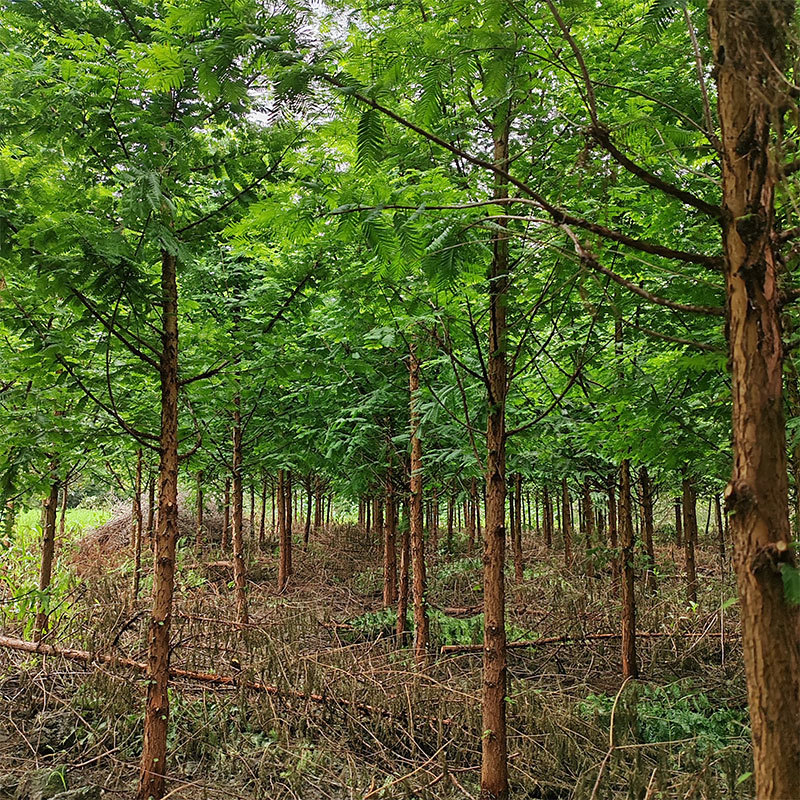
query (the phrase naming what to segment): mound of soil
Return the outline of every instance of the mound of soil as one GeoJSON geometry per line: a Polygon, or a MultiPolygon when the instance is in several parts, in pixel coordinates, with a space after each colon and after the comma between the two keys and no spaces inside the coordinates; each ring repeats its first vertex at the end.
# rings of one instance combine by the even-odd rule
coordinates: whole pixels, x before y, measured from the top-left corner
{"type": "MultiPolygon", "coordinates": [[[[102,525],[89,531],[77,544],[77,548],[72,560],[73,566],[78,574],[83,577],[100,574],[122,563],[133,551],[133,514],[131,508],[119,507],[112,518],[102,525]]],[[[196,536],[196,523],[194,502],[186,496],[180,496],[178,502],[178,517],[179,535],[193,540],[196,536]]],[[[223,526],[223,514],[218,510],[208,510],[204,516],[204,541],[209,542],[221,542],[223,526]]],[[[143,532],[143,550],[150,547],[150,536],[147,530],[149,511],[147,498],[142,496],[143,532]]]]}

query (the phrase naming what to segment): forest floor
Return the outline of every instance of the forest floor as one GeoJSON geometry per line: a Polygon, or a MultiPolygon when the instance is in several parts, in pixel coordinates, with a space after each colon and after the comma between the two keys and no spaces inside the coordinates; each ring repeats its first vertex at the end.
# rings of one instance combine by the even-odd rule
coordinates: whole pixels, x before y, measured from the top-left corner
{"type": "MultiPolygon", "coordinates": [[[[172,695],[168,797],[179,798],[420,798],[477,798],[480,756],[480,650],[441,654],[442,645],[471,645],[481,642],[481,558],[464,554],[460,536],[449,553],[443,545],[429,557],[429,592],[435,655],[427,672],[415,671],[409,648],[399,648],[393,636],[395,614],[381,609],[381,550],[374,538],[349,525],[316,534],[307,553],[295,546],[295,574],[286,593],[277,594],[274,545],[249,558],[250,625],[237,628],[228,555],[212,547],[198,553],[187,540],[180,547],[172,658],[173,666],[237,679],[230,687],[176,678],[172,695]]],[[[637,580],[638,630],[656,635],[639,639],[640,680],[622,684],[618,639],[586,636],[619,633],[619,606],[608,565],[599,553],[589,578],[580,562],[566,570],[560,550],[545,551],[537,536],[525,534],[525,580],[517,584],[508,570],[508,639],[573,638],[509,650],[509,757],[514,798],[648,798],[749,798],[752,794],[745,689],[732,577],[723,573],[713,547],[699,549],[700,598],[697,606],[686,603],[680,556],[665,539],[658,548],[655,588],[637,580]]],[[[132,797],[141,745],[144,675],[123,666],[35,656],[0,648],[0,797],[31,798],[15,785],[31,774],[62,776],[69,787],[100,786],[106,797],[132,797]]],[[[97,558],[72,562],[54,627],[46,642],[144,662],[149,582],[145,579],[137,604],[130,603],[131,564],[128,558],[97,558]]],[[[29,639],[18,603],[2,595],[4,634],[29,639]]]]}

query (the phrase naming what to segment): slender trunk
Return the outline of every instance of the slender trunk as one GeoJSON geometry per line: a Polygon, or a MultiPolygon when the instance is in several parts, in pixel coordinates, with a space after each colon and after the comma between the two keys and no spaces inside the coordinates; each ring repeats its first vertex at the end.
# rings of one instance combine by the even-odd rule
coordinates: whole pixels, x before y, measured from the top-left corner
{"type": "Polygon", "coordinates": [[[202,544],[204,532],[204,500],[203,479],[204,477],[202,469],[197,474],[197,487],[196,510],[196,539],[195,546],[199,549],[202,544]]]}
{"type": "Polygon", "coordinates": [[[58,462],[53,461],[51,465],[51,483],[50,492],[43,502],[43,532],[42,551],[39,578],[39,590],[40,594],[37,604],[37,612],[34,631],[34,641],[40,641],[47,627],[49,608],[49,592],[51,583],[55,544],[55,540],[60,482],[57,477],[58,462]]]}
{"type": "Polygon", "coordinates": [[[304,550],[308,550],[310,536],[311,520],[313,495],[312,478],[309,476],[307,488],[307,501],[306,516],[303,537],[303,544],[304,550]]]}
{"type": "Polygon", "coordinates": [[[682,521],[683,515],[681,498],[677,497],[674,502],[675,522],[676,536],[675,543],[677,548],[682,549],[683,545],[683,536],[682,521]]]}
{"type": "Polygon", "coordinates": [[[554,524],[554,512],[552,502],[550,496],[549,489],[546,485],[543,490],[543,503],[545,543],[547,549],[550,550],[552,548],[554,524]]]}
{"type": "Polygon", "coordinates": [[[148,482],[148,508],[147,531],[147,535],[150,549],[153,550],[155,545],[155,478],[153,475],[148,482]]]}
{"type": "Polygon", "coordinates": [[[249,530],[251,547],[254,542],[255,536],[255,487],[251,484],[249,489],[250,501],[250,509],[249,530]]]}
{"type": "Polygon", "coordinates": [[[59,536],[62,543],[65,539],[66,527],[66,518],[68,506],[68,501],[69,495],[68,491],[69,487],[68,485],[69,481],[65,479],[62,485],[62,493],[59,527],[59,536]]]}
{"type": "Polygon", "coordinates": [[[293,552],[293,523],[294,519],[292,503],[294,495],[293,488],[293,478],[292,471],[288,470],[285,475],[284,483],[285,503],[286,507],[285,514],[285,537],[282,558],[284,559],[287,579],[293,574],[293,565],[292,560],[293,552]]]}
{"type": "Polygon", "coordinates": [[[619,579],[619,571],[620,559],[617,551],[618,545],[618,527],[617,504],[615,482],[611,481],[608,487],[608,535],[609,545],[612,551],[611,564],[613,591],[616,593],[618,589],[619,579]]]}
{"type": "Polygon", "coordinates": [[[795,8],[792,0],[715,0],[708,5],[721,130],[723,207],[722,230],[727,292],[729,356],[733,401],[733,473],[724,495],[730,519],[742,623],[742,638],[754,750],[755,783],[759,800],[800,797],[800,647],[798,643],[798,610],[785,599],[780,566],[793,561],[789,528],[785,424],[783,413],[783,349],[781,331],[780,253],[775,252],[774,186],[779,174],[771,128],[792,101],[783,71],[795,8]]]}
{"type": "Polygon", "coordinates": [[[278,590],[282,592],[286,589],[290,575],[288,556],[290,545],[290,536],[287,523],[287,507],[285,487],[285,470],[279,469],[277,475],[276,504],[278,517],[277,522],[278,527],[279,549],[278,582],[278,590]]]}
{"type": "Polygon", "coordinates": [[[260,514],[258,538],[258,545],[259,549],[263,548],[265,544],[266,522],[266,512],[268,488],[268,482],[265,476],[262,482],[260,514]]]}
{"type": "Polygon", "coordinates": [[[646,466],[642,466],[639,471],[641,494],[641,510],[643,535],[648,564],[646,579],[648,586],[652,587],[654,583],[655,552],[654,547],[654,519],[652,485],[646,466]]]}
{"type": "MultiPolygon", "coordinates": [[[[507,335],[506,304],[509,281],[508,236],[501,232],[495,234],[489,280],[489,306],[488,389],[486,492],[486,526],[484,546],[484,641],[483,658],[481,797],[496,800],[506,800],[508,796],[508,779],[506,713],[507,657],[506,647],[504,570],[506,539],[505,517],[506,487],[506,405],[507,383],[506,340],[507,335]]],[[[494,162],[507,170],[510,118],[498,109],[494,126],[494,162]]],[[[506,180],[497,177],[494,194],[496,200],[507,197],[506,180]]],[[[501,229],[506,227],[507,221],[501,218],[498,223],[501,229]]]]}
{"type": "Polygon", "coordinates": [[[227,549],[229,543],[230,533],[230,512],[231,490],[231,479],[226,477],[224,485],[223,512],[223,525],[221,547],[223,551],[227,549]]]}
{"type": "Polygon", "coordinates": [[[384,538],[384,573],[383,602],[385,608],[391,606],[398,600],[397,587],[396,523],[396,514],[392,470],[390,464],[385,481],[385,515],[384,538]]]}
{"type": "Polygon", "coordinates": [[[583,490],[583,521],[585,534],[586,554],[586,566],[587,576],[594,576],[594,565],[591,551],[594,545],[595,526],[596,522],[590,487],[588,479],[584,479],[583,490]]]}
{"type": "MultiPolygon", "coordinates": [[[[454,499],[452,495],[448,498],[447,509],[447,542],[448,550],[452,550],[454,527],[454,499]]],[[[467,554],[471,555],[469,548],[469,542],[467,554]]]]}
{"type": "Polygon", "coordinates": [[[158,520],[155,542],[152,613],[148,637],[148,673],[143,744],[137,800],[160,800],[164,796],[169,712],[168,691],[172,602],[174,589],[175,555],[178,532],[178,339],[176,257],[163,250],[162,255],[162,343],[160,361],[161,403],[161,422],[158,508],[158,520]]]}
{"type": "Polygon", "coordinates": [[[683,523],[685,563],[687,586],[687,599],[691,602],[697,603],[697,582],[695,556],[695,545],[697,541],[698,531],[696,504],[696,494],[692,479],[685,474],[683,480],[683,523]]]}
{"type": "Polygon", "coordinates": [[[233,514],[232,548],[233,552],[233,570],[237,615],[237,622],[244,625],[248,624],[248,613],[246,589],[246,566],[244,557],[243,514],[243,451],[241,413],[241,399],[238,390],[234,397],[233,426],[233,460],[232,464],[233,514]]]}
{"type": "Polygon", "coordinates": [[[399,646],[403,646],[406,639],[409,586],[409,575],[411,552],[409,522],[407,515],[401,524],[401,538],[397,606],[397,625],[396,632],[399,646]]]}
{"type": "Polygon", "coordinates": [[[635,541],[632,512],[630,463],[627,459],[622,461],[619,504],[619,516],[621,547],[621,572],[622,618],[621,622],[622,640],[622,679],[638,677],[638,667],[636,655],[636,606],[634,588],[634,553],[635,541]]]}
{"type": "Polygon", "coordinates": [[[720,563],[724,572],[727,561],[725,533],[725,528],[723,522],[723,518],[719,493],[714,495],[714,497],[719,553],[720,563]]]}
{"type": "Polygon", "coordinates": [[[140,447],[137,453],[133,506],[132,510],[134,543],[134,568],[132,594],[132,604],[135,604],[138,599],[140,585],[143,524],[143,519],[141,503],[142,481],[142,466],[143,454],[140,447]]]}
{"type": "Polygon", "coordinates": [[[326,527],[330,528],[332,520],[332,506],[333,494],[329,494],[327,500],[327,510],[326,521],[327,519],[326,527]]]}
{"type": "Polygon", "coordinates": [[[562,524],[564,544],[564,550],[565,564],[568,566],[572,564],[572,530],[571,503],[566,476],[562,478],[562,524]]]}
{"type": "Polygon", "coordinates": [[[515,486],[513,497],[513,507],[514,511],[513,518],[514,523],[512,529],[512,534],[514,553],[514,559],[515,579],[517,583],[522,582],[524,574],[524,560],[522,544],[522,475],[517,473],[514,480],[515,486]]]}
{"type": "Polygon", "coordinates": [[[411,439],[410,490],[410,539],[413,576],[414,638],[414,658],[418,669],[424,669],[428,661],[429,635],[429,627],[425,593],[426,589],[426,573],[423,524],[423,494],[422,449],[420,435],[420,417],[418,409],[420,382],[420,362],[413,342],[410,346],[409,364],[410,431],[411,439]]]}

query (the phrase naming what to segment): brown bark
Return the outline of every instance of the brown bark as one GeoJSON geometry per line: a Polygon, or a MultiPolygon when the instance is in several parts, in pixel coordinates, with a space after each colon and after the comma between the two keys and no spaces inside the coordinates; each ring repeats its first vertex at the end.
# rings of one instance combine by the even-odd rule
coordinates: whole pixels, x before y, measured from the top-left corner
{"type": "MultiPolygon", "coordinates": [[[[488,378],[487,385],[489,405],[487,425],[486,502],[484,552],[484,647],[483,655],[481,799],[506,800],[509,791],[508,780],[506,716],[507,657],[506,648],[504,570],[506,539],[505,516],[506,490],[506,410],[507,376],[506,344],[507,336],[506,305],[509,281],[508,236],[499,231],[494,237],[492,262],[489,273],[489,317],[488,378]]],[[[503,170],[507,169],[510,120],[502,110],[497,110],[494,126],[494,160],[503,170]]],[[[507,196],[507,181],[496,177],[494,196],[501,199],[507,196]]],[[[502,217],[498,224],[502,230],[508,223],[502,217]]]]}
{"type": "Polygon", "coordinates": [[[562,526],[564,545],[564,552],[565,562],[567,566],[571,565],[573,560],[572,551],[572,523],[571,504],[567,480],[566,476],[562,478],[562,526]]]}
{"type": "Polygon", "coordinates": [[[197,474],[197,487],[196,510],[196,537],[195,544],[196,548],[200,548],[203,542],[204,528],[204,494],[203,481],[204,477],[202,469],[197,474]]]}
{"type": "Polygon", "coordinates": [[[594,565],[592,556],[590,552],[594,545],[595,528],[596,522],[590,487],[588,477],[583,482],[583,521],[585,536],[586,552],[586,566],[587,576],[594,576],[594,565]]]}
{"type": "Polygon", "coordinates": [[[397,600],[397,565],[396,542],[396,511],[391,467],[387,472],[385,483],[385,510],[384,533],[384,574],[383,601],[384,607],[392,606],[397,600]]]}
{"type": "Polygon", "coordinates": [[[714,498],[716,519],[719,556],[722,569],[725,569],[727,562],[725,531],[725,527],[723,523],[723,516],[721,506],[720,498],[719,494],[715,494],[714,498]]]}
{"type": "Polygon", "coordinates": [[[223,551],[227,549],[229,544],[231,527],[231,482],[230,478],[226,477],[224,485],[223,508],[223,526],[221,544],[221,548],[223,551]]]}
{"type": "Polygon", "coordinates": [[[398,584],[397,607],[397,625],[396,629],[398,645],[402,647],[406,640],[408,600],[409,594],[409,582],[411,551],[409,521],[407,517],[401,524],[401,535],[398,584]]]}
{"type": "Polygon", "coordinates": [[[54,460],[51,466],[51,484],[49,494],[43,499],[43,531],[42,550],[39,577],[39,588],[40,596],[37,602],[37,611],[34,630],[34,641],[40,641],[47,627],[49,604],[44,598],[48,597],[51,584],[55,545],[55,540],[60,482],[57,476],[58,463],[54,460]]]}
{"type": "Polygon", "coordinates": [[[622,675],[624,679],[638,677],[638,667],[636,653],[636,606],[634,588],[634,551],[635,543],[632,510],[630,463],[627,459],[622,461],[619,503],[621,585],[622,607],[621,629],[622,633],[622,675]]]}
{"type": "Polygon", "coordinates": [[[148,637],[148,673],[143,742],[137,800],[160,799],[164,796],[169,712],[168,691],[172,602],[174,589],[175,555],[178,530],[178,305],[175,255],[162,251],[162,322],[160,368],[161,398],[161,418],[158,515],[155,543],[152,611],[148,637]]]}
{"type": "Polygon", "coordinates": [[[647,468],[643,465],[639,471],[641,495],[641,510],[643,535],[648,564],[646,579],[648,586],[653,586],[654,582],[655,553],[654,546],[654,519],[652,485],[647,468]]]}
{"type": "Polygon", "coordinates": [[[783,77],[788,37],[796,8],[791,0],[714,0],[709,4],[710,32],[715,61],[722,148],[723,215],[722,228],[728,308],[728,334],[733,403],[733,472],[725,492],[726,510],[730,515],[743,635],[743,649],[753,739],[755,783],[759,800],[800,797],[800,648],[798,644],[798,612],[785,599],[779,562],[791,562],[785,427],[783,412],[783,348],[781,335],[780,256],[773,250],[775,237],[774,188],[779,172],[771,129],[789,103],[789,82],[783,77]]]}
{"type": "Polygon", "coordinates": [[[696,494],[692,479],[684,473],[683,484],[683,524],[685,564],[687,587],[687,599],[691,602],[697,602],[697,582],[695,552],[695,547],[698,536],[698,528],[696,506],[696,494]]]}
{"type": "Polygon", "coordinates": [[[233,424],[232,483],[233,518],[232,542],[233,558],[233,572],[237,613],[237,621],[242,624],[248,624],[248,608],[246,590],[246,566],[244,558],[243,515],[243,452],[241,410],[241,400],[238,390],[234,398],[233,424]]]}
{"type": "Polygon", "coordinates": [[[618,524],[617,505],[615,481],[612,479],[608,486],[608,535],[609,545],[612,551],[611,565],[613,589],[616,595],[618,589],[620,557],[617,551],[618,545],[618,524]]]}
{"type": "Polygon", "coordinates": [[[285,470],[279,469],[277,475],[277,482],[276,497],[278,536],[279,542],[278,591],[284,591],[288,583],[290,572],[288,557],[290,545],[290,536],[287,523],[287,507],[285,487],[285,470]]]}
{"type": "Polygon", "coordinates": [[[142,481],[142,463],[143,457],[142,448],[138,449],[137,456],[132,514],[134,546],[134,567],[132,593],[132,604],[135,604],[138,599],[140,583],[143,527],[143,519],[141,503],[142,481]]]}
{"type": "Polygon", "coordinates": [[[522,542],[522,475],[517,473],[514,480],[515,488],[513,499],[513,504],[514,512],[512,532],[514,554],[515,582],[522,582],[524,574],[524,560],[522,542]]]}
{"type": "Polygon", "coordinates": [[[683,530],[682,521],[683,515],[681,498],[675,498],[674,504],[675,520],[676,538],[675,542],[677,548],[683,548],[683,530]]]}
{"type": "Polygon", "coordinates": [[[413,576],[414,636],[414,658],[418,669],[424,669],[428,661],[429,635],[429,626],[426,602],[426,578],[425,547],[423,525],[423,494],[422,449],[420,435],[420,417],[418,407],[418,401],[420,385],[420,362],[413,342],[410,346],[409,363],[409,394],[411,449],[410,494],[410,533],[413,576]]]}
{"type": "Polygon", "coordinates": [[[153,475],[148,482],[148,507],[147,530],[147,535],[150,549],[154,550],[155,518],[155,478],[153,475]]]}

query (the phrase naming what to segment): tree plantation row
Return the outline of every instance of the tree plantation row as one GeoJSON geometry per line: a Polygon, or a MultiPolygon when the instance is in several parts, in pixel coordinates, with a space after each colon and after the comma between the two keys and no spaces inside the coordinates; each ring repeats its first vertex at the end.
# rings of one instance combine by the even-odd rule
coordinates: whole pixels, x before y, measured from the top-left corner
{"type": "MultiPolygon", "coordinates": [[[[800,527],[797,336],[798,13],[792,0],[482,1],[44,0],[0,3],[0,499],[2,500],[4,678],[42,721],[47,664],[65,662],[58,698],[97,739],[103,701],[81,704],[95,690],[128,728],[115,745],[74,761],[106,770],[139,799],[207,795],[203,777],[226,769],[210,733],[220,713],[226,725],[250,702],[240,731],[255,749],[232,796],[744,797],[800,799],[800,646],[795,548],[800,527]],[[672,731],[644,746],[635,765],[620,745],[614,719],[717,664],[732,688],[722,704],[735,725],[685,784],[691,770],[676,754],[653,755],[651,743],[684,741],[672,731]],[[553,692],[573,722],[537,710],[545,686],[549,643],[560,674],[574,681],[553,692]],[[600,719],[609,746],[591,765],[585,719],[600,719]],[[127,696],[101,682],[118,666],[140,675],[127,696]],[[267,750],[301,748],[297,769],[266,765],[267,750]],[[569,766],[548,784],[533,761],[569,766]],[[254,729],[270,703],[286,703],[286,713],[254,729]],[[320,674],[335,674],[352,689],[332,695],[320,674]],[[752,749],[733,752],[748,724],[752,749]],[[191,708],[206,721],[185,731],[191,708]],[[170,789],[178,764],[188,780],[170,789]]],[[[698,748],[706,729],[696,708],[685,732],[698,748]]],[[[28,728],[15,726],[18,746],[39,765],[28,728]]]]}

